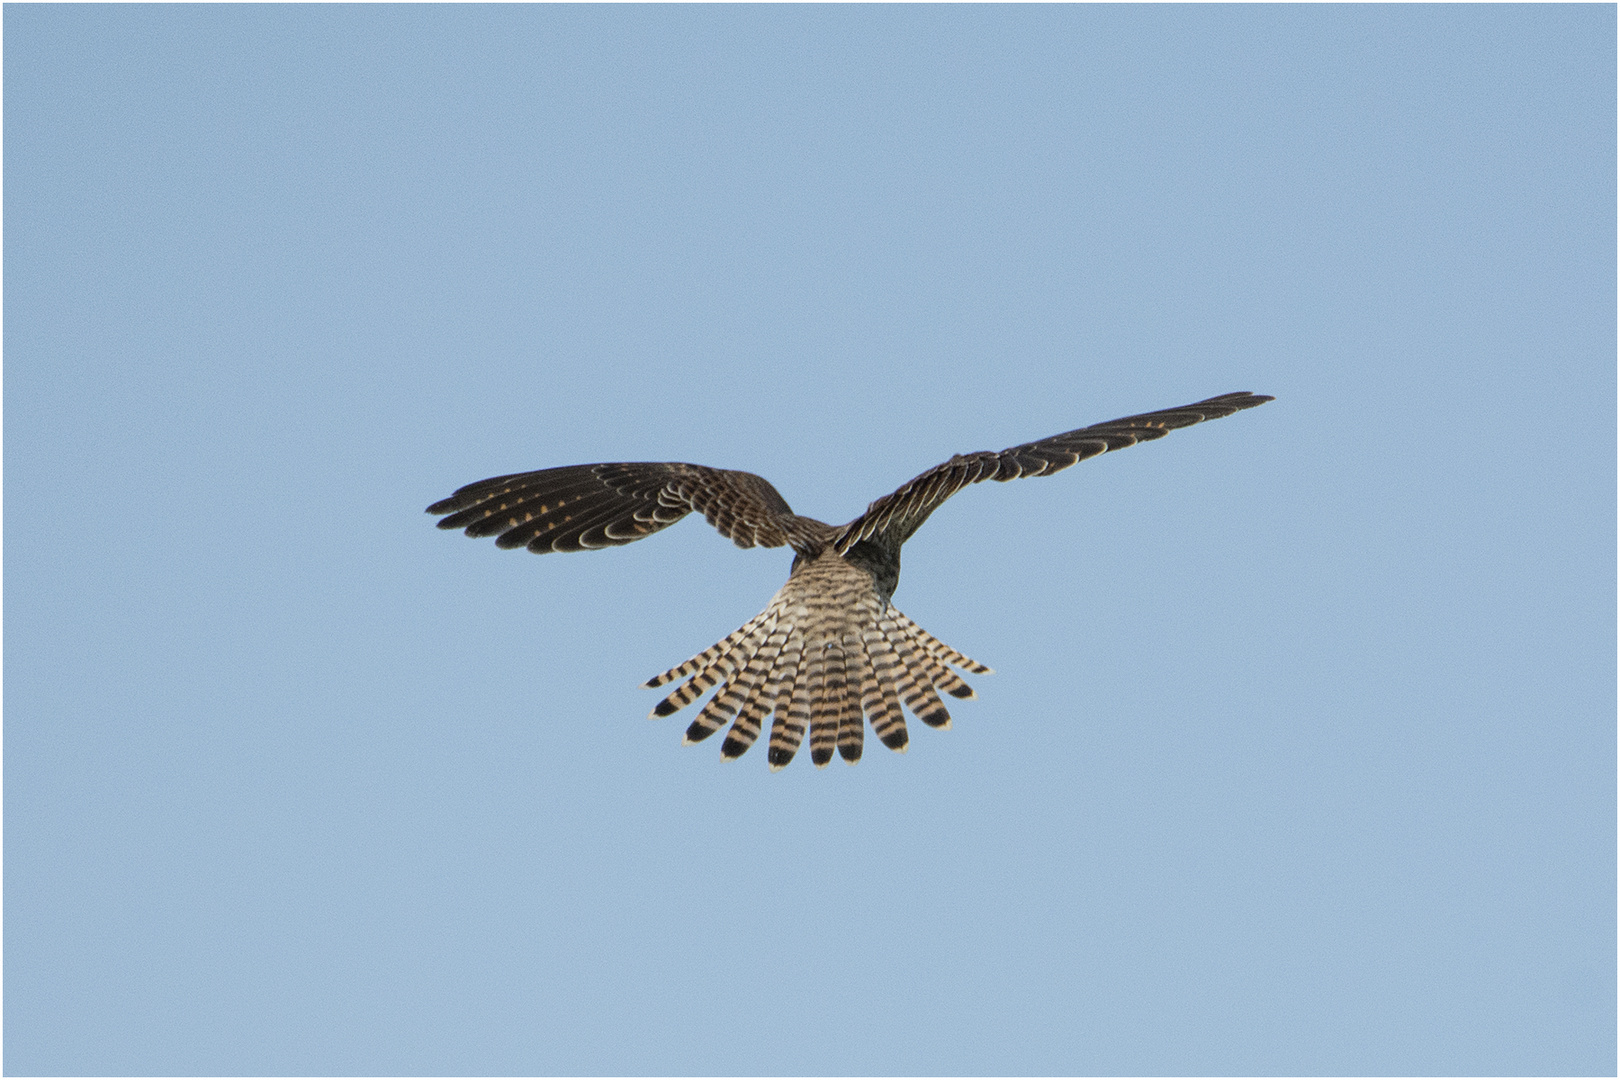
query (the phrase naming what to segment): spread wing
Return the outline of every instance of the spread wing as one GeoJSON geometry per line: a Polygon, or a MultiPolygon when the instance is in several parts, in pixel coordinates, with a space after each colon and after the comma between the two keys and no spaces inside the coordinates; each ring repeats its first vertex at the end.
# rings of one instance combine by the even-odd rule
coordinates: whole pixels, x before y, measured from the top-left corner
{"type": "MultiPolygon", "coordinates": [[[[426,509],[429,514],[446,515],[436,524],[443,529],[462,528],[469,537],[496,536],[497,547],[525,547],[536,553],[586,550],[627,544],[674,524],[689,513],[699,512],[724,535],[741,548],[798,544],[820,524],[796,516],[771,484],[755,474],[682,463],[607,463],[563,467],[491,478],[467,485],[426,509]]],[[[821,525],[820,541],[831,528],[821,525]]]]}
{"type": "Polygon", "coordinates": [[[1226,416],[1274,399],[1268,396],[1239,391],[1180,407],[1108,421],[997,452],[986,451],[956,456],[911,480],[894,492],[871,503],[865,513],[837,531],[833,546],[842,554],[855,543],[877,537],[898,545],[905,542],[940,504],[967,485],[987,480],[1006,481],[1027,476],[1044,476],[1060,471],[1086,458],[1161,437],[1175,429],[1226,416]]]}

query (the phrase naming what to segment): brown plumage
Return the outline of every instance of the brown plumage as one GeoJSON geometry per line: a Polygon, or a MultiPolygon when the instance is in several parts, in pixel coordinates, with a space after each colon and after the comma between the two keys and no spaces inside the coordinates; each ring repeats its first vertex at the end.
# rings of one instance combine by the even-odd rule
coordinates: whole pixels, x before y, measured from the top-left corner
{"type": "Polygon", "coordinates": [[[890,601],[898,580],[900,547],[941,503],[970,483],[1050,475],[1089,457],[1161,437],[1171,430],[1257,406],[1273,398],[1240,391],[1173,409],[1112,420],[1005,450],[955,456],[870,504],[865,513],[840,528],[796,514],[768,481],[751,473],[680,463],[613,463],[571,466],[491,478],[466,486],[428,508],[443,529],[462,528],[470,537],[494,536],[500,548],[526,547],[533,552],[576,551],[631,543],[697,512],[740,547],[792,545],[796,554],[790,578],[764,611],[716,645],[644,684],[649,688],[680,684],[652,710],[654,716],[668,716],[715,690],[686,731],[686,742],[699,742],[730,724],[720,752],[728,761],[748,751],[769,721],[768,760],[774,770],[789,763],[808,734],[813,763],[824,766],[836,752],[851,764],[861,757],[865,720],[888,748],[903,751],[908,739],[902,707],[932,727],[948,728],[951,719],[937,692],[968,700],[976,694],[951,668],[986,674],[991,670],[947,647],[897,610],[890,601]]]}

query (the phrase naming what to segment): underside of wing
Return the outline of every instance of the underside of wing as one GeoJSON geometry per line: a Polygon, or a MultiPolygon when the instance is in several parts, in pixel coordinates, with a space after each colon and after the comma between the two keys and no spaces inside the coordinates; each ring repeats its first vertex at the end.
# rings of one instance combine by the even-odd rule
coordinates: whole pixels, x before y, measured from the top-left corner
{"type": "Polygon", "coordinates": [[[912,479],[893,493],[873,502],[861,516],[839,529],[832,545],[842,554],[856,543],[879,536],[896,545],[904,543],[940,504],[967,485],[988,480],[1006,481],[1022,477],[1051,475],[1090,457],[1162,437],[1169,431],[1229,415],[1274,400],[1269,396],[1238,391],[1175,408],[1112,420],[1000,451],[960,454],[912,479]]]}
{"type": "Polygon", "coordinates": [[[696,510],[739,547],[774,547],[795,541],[806,530],[784,499],[765,479],[751,473],[680,463],[607,463],[563,467],[496,477],[467,485],[426,509],[429,514],[444,515],[437,525],[445,529],[462,529],[472,537],[494,536],[500,548],[526,547],[533,552],[578,551],[627,544],[663,529],[696,510]]]}

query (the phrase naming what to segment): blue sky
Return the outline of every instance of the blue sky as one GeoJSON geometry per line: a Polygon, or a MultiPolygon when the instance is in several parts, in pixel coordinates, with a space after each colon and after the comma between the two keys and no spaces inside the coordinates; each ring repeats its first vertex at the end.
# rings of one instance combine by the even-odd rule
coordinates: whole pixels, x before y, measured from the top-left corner
{"type": "Polygon", "coordinates": [[[1615,8],[1611,7],[7,7],[5,27],[5,1065],[10,1073],[1608,1073],[1616,1068],[1615,8]],[[915,726],[910,752],[769,773],[758,750],[732,765],[679,741],[688,715],[650,723],[643,680],[710,644],[761,609],[788,574],[784,550],[737,551],[698,520],[611,552],[537,557],[435,530],[423,506],[491,474],[598,460],[685,460],[760,472],[801,512],[838,523],[938,460],[1237,389],[1277,395],[1273,404],[1037,480],[967,490],[908,543],[896,605],[942,639],[995,668],[944,734],[915,726]]]}

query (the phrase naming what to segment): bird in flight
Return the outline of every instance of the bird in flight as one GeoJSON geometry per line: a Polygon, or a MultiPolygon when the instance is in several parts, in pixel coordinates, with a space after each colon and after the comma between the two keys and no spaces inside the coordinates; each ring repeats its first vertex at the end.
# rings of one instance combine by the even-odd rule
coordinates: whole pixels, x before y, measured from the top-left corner
{"type": "Polygon", "coordinates": [[[985,675],[992,671],[929,635],[890,603],[899,578],[901,546],[945,500],[969,484],[1049,475],[1093,456],[1162,437],[1170,431],[1260,405],[1273,397],[1238,391],[1179,407],[1104,422],[1007,449],[956,455],[874,502],[850,523],[838,527],[795,513],[771,484],[756,474],[683,463],[608,463],[571,466],[500,476],[469,484],[427,508],[442,529],[462,529],[471,537],[496,536],[496,546],[542,553],[589,550],[634,542],[697,512],[740,548],[790,546],[796,551],[789,580],[763,611],[717,644],[643,684],[647,689],[680,684],[651,710],[654,717],[669,716],[718,687],[685,732],[685,743],[698,743],[730,723],[720,751],[724,761],[740,757],[756,742],[769,716],[768,764],[774,771],[790,763],[808,730],[811,760],[824,767],[836,752],[853,765],[861,756],[866,718],[883,745],[902,752],[909,740],[902,707],[933,728],[949,728],[950,717],[938,691],[963,700],[977,696],[952,668],[985,675]]]}

